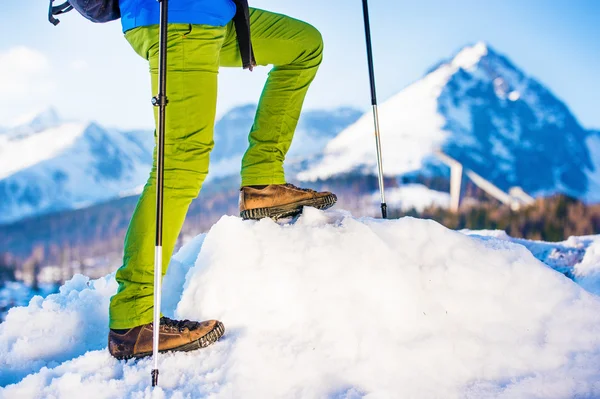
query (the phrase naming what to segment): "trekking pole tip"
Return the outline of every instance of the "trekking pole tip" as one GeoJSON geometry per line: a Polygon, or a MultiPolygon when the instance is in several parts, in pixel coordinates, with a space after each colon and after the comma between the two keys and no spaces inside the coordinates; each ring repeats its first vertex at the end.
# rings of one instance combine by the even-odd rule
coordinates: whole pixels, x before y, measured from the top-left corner
{"type": "Polygon", "coordinates": [[[152,373],[152,387],[154,387],[158,385],[158,380],[159,370],[157,369],[153,369],[151,375],[152,373]]]}

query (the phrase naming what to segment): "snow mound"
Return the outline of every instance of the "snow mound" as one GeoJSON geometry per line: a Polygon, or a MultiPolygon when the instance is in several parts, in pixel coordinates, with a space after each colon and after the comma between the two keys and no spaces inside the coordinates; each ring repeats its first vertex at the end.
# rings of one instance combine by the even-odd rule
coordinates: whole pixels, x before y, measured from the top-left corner
{"type": "Polygon", "coordinates": [[[576,281],[583,287],[589,291],[600,295],[600,239],[596,239],[591,241],[581,262],[580,262],[574,266],[575,281],[576,281]]]}
{"type": "Polygon", "coordinates": [[[0,386],[19,380],[30,373],[36,372],[43,367],[53,367],[64,361],[83,354],[89,350],[100,349],[106,346],[108,315],[107,310],[109,297],[116,292],[116,282],[113,275],[93,281],[81,275],[77,275],[60,288],[59,293],[51,295],[44,299],[40,296],[33,297],[27,307],[16,307],[9,310],[5,322],[0,325],[0,386]]]}
{"type": "Polygon", "coordinates": [[[308,209],[293,225],[282,225],[269,220],[251,222],[224,216],[209,232],[190,243],[175,258],[165,282],[164,298],[177,317],[196,319],[219,318],[228,330],[220,343],[201,351],[161,356],[161,386],[153,391],[149,386],[151,360],[127,361],[113,360],[105,349],[107,302],[116,287],[110,278],[93,282],[93,287],[83,288],[83,280],[70,283],[84,289],[62,290],[59,294],[10,312],[0,329],[1,382],[18,382],[0,389],[0,397],[173,398],[392,398],[407,397],[430,398],[532,397],[559,398],[600,397],[600,299],[537,260],[524,246],[491,237],[471,237],[445,228],[434,222],[408,218],[391,221],[352,218],[348,213],[308,209]],[[33,373],[22,380],[6,375],[6,359],[21,363],[20,353],[53,352],[37,364],[31,354],[27,371],[33,373]],[[74,350],[86,346],[89,352],[74,350]]]}

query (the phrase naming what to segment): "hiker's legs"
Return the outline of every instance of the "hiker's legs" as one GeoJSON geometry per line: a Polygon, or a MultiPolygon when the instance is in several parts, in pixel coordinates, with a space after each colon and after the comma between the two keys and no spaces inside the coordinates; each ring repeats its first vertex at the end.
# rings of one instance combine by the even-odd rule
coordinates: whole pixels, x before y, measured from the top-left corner
{"type": "MultiPolygon", "coordinates": [[[[165,146],[164,201],[163,252],[162,271],[164,275],[190,203],[197,195],[208,172],[209,154],[213,146],[213,134],[216,106],[218,64],[220,49],[225,37],[226,28],[200,25],[169,24],[167,94],[168,98],[165,146]]],[[[110,329],[125,329],[152,322],[153,316],[153,280],[156,208],[156,149],[152,171],[134,212],[126,235],[123,264],[116,275],[119,286],[118,293],[110,299],[110,329]]],[[[136,28],[127,32],[126,37],[136,52],[149,61],[152,83],[152,93],[157,94],[158,68],[158,26],[136,28]]]]}
{"type": "MultiPolygon", "coordinates": [[[[256,60],[259,65],[274,64],[263,91],[249,138],[249,147],[242,161],[242,186],[255,185],[284,184],[285,180],[283,164],[287,152],[291,144],[306,93],[317,72],[322,59],[323,44],[320,32],[310,25],[287,16],[256,9],[250,9],[251,34],[256,60]]],[[[229,23],[227,36],[221,51],[220,65],[228,67],[240,67],[242,64],[233,23],[229,23]]]]}

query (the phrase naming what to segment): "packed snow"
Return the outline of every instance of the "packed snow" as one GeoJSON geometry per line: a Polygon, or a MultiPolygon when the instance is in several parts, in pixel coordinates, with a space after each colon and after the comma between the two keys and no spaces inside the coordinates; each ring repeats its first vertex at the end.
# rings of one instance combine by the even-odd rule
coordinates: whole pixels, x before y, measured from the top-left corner
{"type": "Polygon", "coordinates": [[[46,296],[59,290],[57,285],[48,283],[43,283],[39,285],[37,289],[33,289],[30,285],[19,281],[7,281],[0,285],[0,322],[4,320],[7,310],[16,306],[26,306],[34,296],[46,296]]]}
{"type": "MultiPolygon", "coordinates": [[[[34,298],[28,307],[13,308],[0,329],[0,397],[39,398],[150,398],[432,398],[564,398],[600,396],[600,299],[534,257],[529,249],[495,232],[454,232],[432,221],[407,218],[396,220],[357,219],[345,212],[308,209],[293,225],[264,220],[253,222],[226,215],[207,233],[189,242],[173,259],[163,287],[164,315],[195,319],[217,318],[224,322],[228,331],[221,341],[205,350],[160,356],[160,388],[150,388],[151,360],[117,361],[106,350],[108,300],[117,288],[112,275],[92,282],[79,275],[62,287],[59,294],[34,298]]],[[[585,256],[573,268],[588,275],[600,268],[600,252],[596,237],[571,240],[571,247],[580,244],[585,256]]]]}
{"type": "Polygon", "coordinates": [[[578,283],[589,291],[600,295],[600,239],[589,239],[589,245],[581,262],[577,263],[574,268],[574,273],[575,279],[578,283]]]}
{"type": "Polygon", "coordinates": [[[569,277],[595,295],[600,295],[600,236],[593,236],[571,237],[565,241],[552,243],[511,237],[501,230],[470,230],[466,229],[461,231],[467,235],[484,239],[491,237],[495,240],[506,241],[521,245],[528,249],[534,257],[553,269],[569,277]]]}

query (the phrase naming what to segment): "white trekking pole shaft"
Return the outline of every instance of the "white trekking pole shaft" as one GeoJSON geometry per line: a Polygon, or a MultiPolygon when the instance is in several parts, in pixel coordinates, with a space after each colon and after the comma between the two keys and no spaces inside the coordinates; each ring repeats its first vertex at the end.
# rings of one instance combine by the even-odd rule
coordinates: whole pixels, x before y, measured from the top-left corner
{"type": "Polygon", "coordinates": [[[152,98],[152,105],[159,107],[158,118],[158,128],[156,186],[156,238],[154,272],[154,304],[153,327],[153,357],[152,386],[157,386],[159,372],[158,367],[159,345],[159,335],[161,312],[161,290],[163,257],[162,250],[164,179],[164,158],[165,136],[167,98],[166,93],[167,67],[167,40],[168,18],[168,0],[158,0],[160,4],[160,20],[159,29],[160,33],[159,42],[159,86],[157,96],[152,98]]]}
{"type": "Polygon", "coordinates": [[[382,156],[379,119],[376,91],[371,37],[369,13],[367,0],[362,0],[366,42],[368,63],[369,72],[372,106],[374,121],[375,135],[377,156],[378,172],[378,176],[381,199],[381,206],[382,218],[387,218],[387,205],[385,199],[385,194],[382,156]]]}

